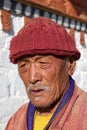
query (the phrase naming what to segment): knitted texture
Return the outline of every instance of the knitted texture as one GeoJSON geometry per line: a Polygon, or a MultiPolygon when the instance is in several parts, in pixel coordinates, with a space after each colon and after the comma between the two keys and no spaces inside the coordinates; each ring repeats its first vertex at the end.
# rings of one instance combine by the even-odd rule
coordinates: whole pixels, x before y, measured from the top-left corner
{"type": "Polygon", "coordinates": [[[17,35],[13,38],[12,39],[10,45],[10,55],[9,57],[11,62],[15,64],[19,58],[25,55],[45,54],[51,54],[57,56],[63,57],[67,56],[71,58],[71,56],[74,60],[78,60],[80,57],[80,53],[76,48],[74,40],[73,40],[62,26],[52,21],[48,18],[40,17],[36,18],[34,18],[19,31],[17,35]]]}

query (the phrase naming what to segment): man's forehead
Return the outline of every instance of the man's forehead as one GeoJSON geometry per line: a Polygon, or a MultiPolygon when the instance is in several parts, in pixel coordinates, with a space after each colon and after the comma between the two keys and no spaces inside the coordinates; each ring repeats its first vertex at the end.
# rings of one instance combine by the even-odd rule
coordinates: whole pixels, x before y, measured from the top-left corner
{"type": "Polygon", "coordinates": [[[35,54],[37,55],[25,55],[21,57],[20,57],[18,61],[23,61],[21,60],[29,59],[29,58],[34,60],[38,60],[43,58],[47,58],[54,57],[53,55],[48,55],[50,54],[45,55],[39,54],[35,54]]]}

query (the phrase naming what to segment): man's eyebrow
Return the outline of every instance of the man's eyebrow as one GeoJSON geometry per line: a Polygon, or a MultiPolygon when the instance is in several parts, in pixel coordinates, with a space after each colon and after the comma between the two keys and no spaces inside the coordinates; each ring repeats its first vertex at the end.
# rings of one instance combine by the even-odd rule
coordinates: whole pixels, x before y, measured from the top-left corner
{"type": "Polygon", "coordinates": [[[39,60],[46,57],[46,56],[41,55],[37,55],[37,56],[24,57],[22,57],[18,60],[19,64],[21,62],[27,62],[31,59],[35,61],[39,60]]]}
{"type": "Polygon", "coordinates": [[[29,58],[35,61],[37,61],[45,57],[46,56],[39,55],[35,57],[34,57],[29,58]]]}
{"type": "Polygon", "coordinates": [[[18,63],[23,62],[27,62],[29,60],[26,58],[22,58],[18,60],[18,63]]]}

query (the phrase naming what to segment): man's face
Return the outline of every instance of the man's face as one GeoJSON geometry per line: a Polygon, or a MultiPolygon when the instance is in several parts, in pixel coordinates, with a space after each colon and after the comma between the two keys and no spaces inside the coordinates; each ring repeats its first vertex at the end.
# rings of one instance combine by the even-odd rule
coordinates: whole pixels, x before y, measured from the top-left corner
{"type": "Polygon", "coordinates": [[[67,62],[63,59],[57,58],[51,55],[46,56],[40,55],[36,55],[34,56],[29,56],[21,58],[18,62],[18,68],[19,74],[24,83],[26,88],[27,94],[32,103],[37,107],[41,107],[45,108],[50,106],[52,104],[57,100],[58,100],[61,95],[66,88],[68,87],[69,81],[69,76],[68,72],[69,68],[68,62],[67,62]]]}

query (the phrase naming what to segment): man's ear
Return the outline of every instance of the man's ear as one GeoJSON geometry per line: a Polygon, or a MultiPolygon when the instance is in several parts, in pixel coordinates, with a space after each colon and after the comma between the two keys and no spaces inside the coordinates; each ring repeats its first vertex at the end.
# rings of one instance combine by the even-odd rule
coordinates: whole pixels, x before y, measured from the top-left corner
{"type": "Polygon", "coordinates": [[[70,76],[73,75],[73,74],[75,70],[76,65],[76,61],[71,61],[73,62],[70,62],[69,68],[69,72],[68,72],[70,76]]]}

